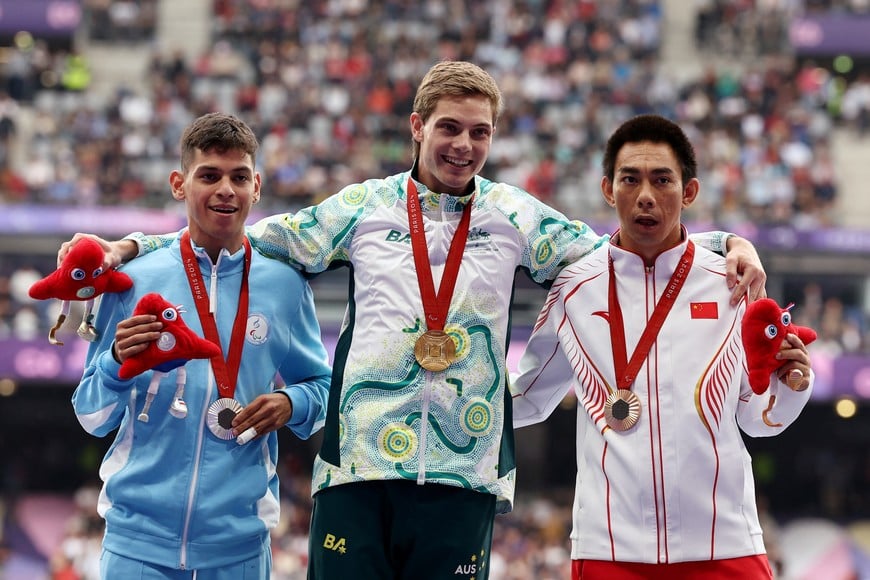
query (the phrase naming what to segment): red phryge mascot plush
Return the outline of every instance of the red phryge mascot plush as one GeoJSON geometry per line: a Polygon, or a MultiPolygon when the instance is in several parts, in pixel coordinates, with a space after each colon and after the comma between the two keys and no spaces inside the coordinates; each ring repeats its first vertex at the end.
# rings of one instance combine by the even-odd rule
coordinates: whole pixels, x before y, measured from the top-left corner
{"type": "Polygon", "coordinates": [[[95,340],[97,336],[96,330],[92,325],[93,316],[92,312],[96,297],[106,292],[112,293],[125,291],[131,288],[133,284],[132,279],[124,273],[112,269],[104,270],[102,264],[104,253],[102,248],[97,241],[86,238],[76,243],[65,257],[57,270],[32,285],[29,290],[30,297],[37,300],[56,299],[62,300],[62,310],[55,325],[49,332],[49,342],[62,347],[63,343],[54,336],[66,319],[70,311],[71,301],[82,301],[86,302],[84,317],[77,331],[78,335],[89,341],[95,340]]]}
{"type": "Polygon", "coordinates": [[[771,298],[763,298],[749,304],[742,320],[742,339],[745,351],[750,385],[756,394],[762,394],[768,389],[771,373],[775,372],[785,361],[775,359],[783,341],[788,333],[796,334],[806,344],[813,342],[818,336],[813,329],[792,324],[790,311],[792,304],[783,309],[771,298]]]}
{"type": "Polygon", "coordinates": [[[133,315],[154,314],[163,325],[160,337],[139,354],[124,360],[118,374],[121,379],[129,379],[149,369],[155,369],[147,392],[145,405],[138,417],[139,421],[147,422],[150,406],[159,388],[159,384],[163,375],[174,369],[179,368],[176,377],[176,393],[169,413],[178,418],[184,418],[188,412],[182,397],[186,379],[185,365],[188,360],[193,359],[211,358],[222,354],[221,347],[196,335],[184,322],[180,315],[183,311],[180,306],[174,306],[157,293],[148,293],[141,297],[134,310],[133,315]]]}

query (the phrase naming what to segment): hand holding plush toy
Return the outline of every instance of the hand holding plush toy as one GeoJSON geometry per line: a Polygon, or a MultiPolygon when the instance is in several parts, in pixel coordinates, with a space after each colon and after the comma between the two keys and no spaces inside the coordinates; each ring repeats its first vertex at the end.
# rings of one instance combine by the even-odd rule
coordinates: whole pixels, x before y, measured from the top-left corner
{"type": "Polygon", "coordinates": [[[183,392],[186,380],[186,374],[184,366],[188,360],[214,357],[222,354],[221,348],[210,341],[198,336],[185,324],[180,315],[183,311],[180,306],[174,306],[157,293],[148,293],[141,297],[134,310],[133,315],[154,314],[163,325],[160,337],[140,353],[123,361],[118,374],[121,379],[129,379],[149,369],[155,369],[147,392],[145,405],[138,417],[139,421],[147,422],[150,406],[158,390],[162,376],[172,370],[180,367],[176,375],[176,393],[169,413],[178,418],[184,418],[188,412],[183,399],[183,392]]]}
{"type": "Polygon", "coordinates": [[[813,342],[818,336],[813,329],[792,324],[790,310],[793,304],[783,309],[773,299],[763,298],[749,304],[742,320],[742,339],[745,351],[750,385],[756,394],[762,394],[768,389],[771,374],[777,370],[785,362],[775,358],[787,333],[795,334],[806,344],[813,342]]]}
{"type": "Polygon", "coordinates": [[[64,344],[54,336],[66,319],[70,309],[71,301],[86,301],[84,317],[77,331],[78,335],[89,341],[95,340],[98,334],[92,324],[93,317],[92,312],[96,297],[106,292],[121,292],[130,289],[133,284],[132,279],[124,273],[112,269],[104,270],[102,266],[104,251],[98,242],[85,238],[75,244],[54,272],[33,284],[29,290],[30,297],[37,300],[56,299],[62,300],[62,310],[55,325],[49,332],[49,343],[60,346],[64,344]]]}
{"type": "MultiPolygon", "coordinates": [[[[790,305],[782,309],[773,299],[763,298],[749,304],[742,320],[742,340],[745,352],[750,386],[755,394],[763,394],[769,387],[771,374],[777,371],[786,361],[775,358],[788,333],[796,334],[806,346],[817,338],[816,332],[810,328],[795,325],[791,323],[790,305]]],[[[767,408],[762,412],[762,419],[769,427],[780,427],[782,424],[771,421],[768,415],[775,403],[776,395],[770,395],[767,408]]]]}

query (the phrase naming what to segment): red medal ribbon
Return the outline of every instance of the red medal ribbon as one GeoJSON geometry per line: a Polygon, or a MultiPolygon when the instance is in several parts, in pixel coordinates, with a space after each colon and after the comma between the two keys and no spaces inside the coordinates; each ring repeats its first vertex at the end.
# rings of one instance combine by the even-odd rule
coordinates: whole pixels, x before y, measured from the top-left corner
{"type": "MultiPolygon", "coordinates": [[[[245,266],[243,274],[238,306],[233,326],[229,351],[229,356],[226,360],[220,355],[213,357],[211,363],[221,398],[233,398],[240,365],[248,314],[248,277],[251,260],[251,245],[245,236],[243,242],[245,253],[245,266]]],[[[214,316],[209,310],[209,299],[196,256],[191,246],[189,231],[184,231],[181,240],[181,251],[185,270],[201,324],[206,338],[222,348],[221,342],[214,316]]]]}
{"type": "Polygon", "coordinates": [[[471,208],[474,196],[471,197],[463,209],[463,213],[451,243],[438,293],[436,296],[426,241],[421,208],[416,187],[413,181],[409,176],[406,191],[410,234],[419,287],[426,319],[426,329],[439,331],[443,330],[456,282],[469,229],[471,208]]]}
{"type": "Polygon", "coordinates": [[[608,302],[610,314],[610,330],[616,382],[619,389],[629,389],[654,342],[683,285],[692,265],[695,251],[694,243],[689,240],[685,251],[664,292],[656,305],[653,313],[644,330],[630,359],[627,363],[625,332],[622,314],[616,290],[616,282],[612,256],[609,256],[609,281],[608,302]]]}

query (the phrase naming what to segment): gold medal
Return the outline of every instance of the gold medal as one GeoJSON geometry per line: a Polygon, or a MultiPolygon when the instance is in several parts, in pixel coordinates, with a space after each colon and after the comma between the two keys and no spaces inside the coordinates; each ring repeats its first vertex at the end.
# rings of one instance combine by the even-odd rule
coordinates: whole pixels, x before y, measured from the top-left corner
{"type": "Polygon", "coordinates": [[[213,402],[209,407],[206,420],[208,427],[213,434],[217,437],[224,440],[229,440],[235,438],[232,427],[232,422],[235,416],[244,408],[239,402],[232,398],[220,398],[213,402]]]}
{"type": "Polygon", "coordinates": [[[613,429],[617,431],[626,431],[632,428],[637,422],[640,416],[641,405],[637,396],[631,391],[627,389],[618,389],[617,391],[610,393],[605,403],[604,411],[606,424],[613,429]]]}
{"type": "Polygon", "coordinates": [[[429,330],[419,337],[416,341],[414,351],[415,357],[419,364],[425,369],[431,371],[442,371],[449,367],[456,359],[456,347],[452,338],[443,331],[429,330]]]}

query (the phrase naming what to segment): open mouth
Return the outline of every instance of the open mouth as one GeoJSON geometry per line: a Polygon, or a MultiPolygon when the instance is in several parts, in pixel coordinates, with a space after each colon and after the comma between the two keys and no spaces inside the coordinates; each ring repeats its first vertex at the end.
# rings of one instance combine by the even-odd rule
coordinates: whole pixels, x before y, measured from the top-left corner
{"type": "Polygon", "coordinates": [[[472,160],[462,159],[447,156],[443,156],[442,159],[447,163],[453,166],[460,168],[466,168],[472,164],[472,160]]]}
{"type": "Polygon", "coordinates": [[[238,210],[237,208],[231,207],[217,206],[219,207],[211,207],[210,209],[215,212],[227,215],[232,214],[237,212],[238,210]]]}

